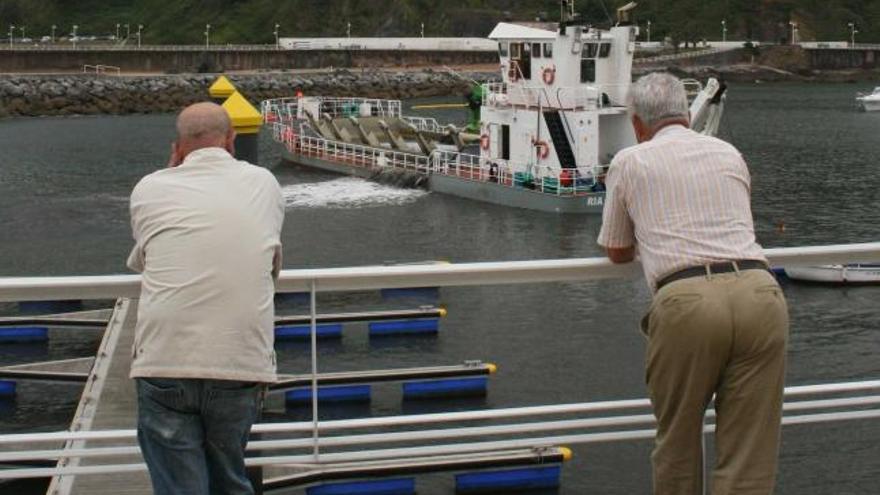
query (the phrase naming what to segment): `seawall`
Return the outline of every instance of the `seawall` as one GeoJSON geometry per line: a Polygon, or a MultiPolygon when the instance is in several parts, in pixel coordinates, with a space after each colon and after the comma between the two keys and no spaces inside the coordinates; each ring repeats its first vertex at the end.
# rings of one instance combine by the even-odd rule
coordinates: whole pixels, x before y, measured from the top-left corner
{"type": "Polygon", "coordinates": [[[141,48],[105,49],[91,47],[74,50],[58,48],[7,50],[0,50],[0,72],[10,73],[23,72],[81,72],[84,65],[105,65],[119,67],[123,72],[148,73],[192,73],[263,70],[311,69],[333,67],[346,68],[424,66],[440,67],[446,65],[498,63],[498,56],[496,52],[474,51],[393,50],[281,50],[263,47],[206,49],[195,47],[158,46],[141,48]]]}
{"type": "MultiPolygon", "coordinates": [[[[216,74],[165,75],[147,76],[101,76],[77,75],[29,76],[0,76],[0,117],[83,114],[115,114],[173,112],[190,103],[208,99],[207,88],[217,78],[216,74]]],[[[382,98],[406,98],[449,95],[463,95],[470,89],[470,79],[485,81],[498,75],[487,73],[470,73],[462,75],[430,70],[385,72],[338,69],[329,72],[309,73],[282,72],[227,75],[231,82],[256,106],[263,99],[294,95],[298,89],[307,94],[334,96],[352,96],[382,98]]]]}

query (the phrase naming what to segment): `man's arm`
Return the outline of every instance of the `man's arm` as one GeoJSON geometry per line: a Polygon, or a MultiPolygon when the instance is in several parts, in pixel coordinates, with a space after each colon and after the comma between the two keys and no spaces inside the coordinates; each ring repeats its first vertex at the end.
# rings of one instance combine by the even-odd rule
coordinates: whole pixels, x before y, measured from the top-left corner
{"type": "Polygon", "coordinates": [[[626,199],[627,189],[627,183],[624,177],[624,170],[625,164],[616,158],[610,166],[606,177],[606,200],[604,205],[602,226],[597,241],[605,250],[609,259],[615,263],[625,263],[635,260],[635,238],[633,221],[629,215],[626,199]]]}
{"type": "Polygon", "coordinates": [[[621,248],[616,248],[606,247],[606,253],[609,259],[614,263],[627,263],[633,261],[635,258],[635,249],[634,245],[629,247],[621,248]]]}

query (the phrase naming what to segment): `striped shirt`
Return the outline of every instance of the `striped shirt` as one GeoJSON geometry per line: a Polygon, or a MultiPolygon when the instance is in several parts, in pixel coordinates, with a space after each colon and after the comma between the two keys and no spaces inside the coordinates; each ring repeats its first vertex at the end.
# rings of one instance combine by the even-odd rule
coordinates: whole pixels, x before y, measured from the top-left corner
{"type": "Polygon", "coordinates": [[[750,175],[741,154],[730,144],[718,139],[700,134],[679,125],[662,128],[651,140],[621,151],[614,158],[606,176],[607,196],[598,243],[607,248],[637,247],[647,281],[653,290],[664,276],[685,268],[717,261],[747,259],[766,261],[761,246],[756,243],[750,203],[750,175]]]}

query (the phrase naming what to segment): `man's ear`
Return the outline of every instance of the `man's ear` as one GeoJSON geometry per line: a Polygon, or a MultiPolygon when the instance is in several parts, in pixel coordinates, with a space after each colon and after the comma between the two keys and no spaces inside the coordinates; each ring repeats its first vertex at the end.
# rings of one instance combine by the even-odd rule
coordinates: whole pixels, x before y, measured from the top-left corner
{"type": "Polygon", "coordinates": [[[236,135],[234,130],[230,129],[229,133],[227,134],[225,144],[225,148],[231,155],[235,156],[235,148],[234,144],[236,135]]]}
{"type": "Polygon", "coordinates": [[[647,137],[647,128],[643,122],[638,115],[633,114],[631,118],[631,122],[637,139],[637,142],[641,143],[648,140],[647,137]]]}

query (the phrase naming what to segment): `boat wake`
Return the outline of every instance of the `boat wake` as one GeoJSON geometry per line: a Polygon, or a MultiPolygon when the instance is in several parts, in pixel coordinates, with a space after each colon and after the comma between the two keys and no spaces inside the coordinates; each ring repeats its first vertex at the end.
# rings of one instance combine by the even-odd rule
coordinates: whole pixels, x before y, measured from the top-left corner
{"type": "Polygon", "coordinates": [[[346,177],[323,182],[296,184],[284,186],[282,191],[288,208],[313,208],[350,209],[383,206],[392,206],[408,204],[414,202],[428,193],[419,189],[403,189],[356,178],[346,177]]]}

